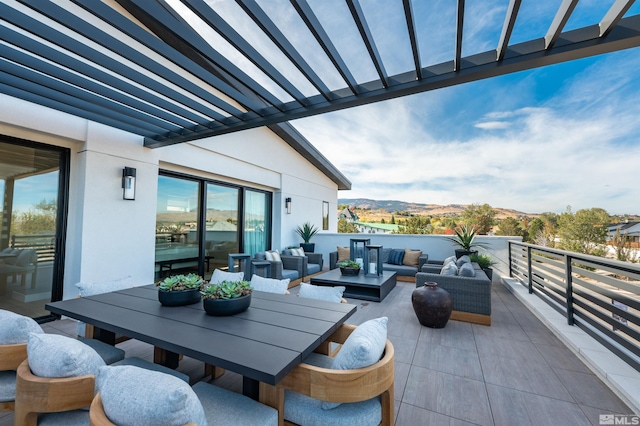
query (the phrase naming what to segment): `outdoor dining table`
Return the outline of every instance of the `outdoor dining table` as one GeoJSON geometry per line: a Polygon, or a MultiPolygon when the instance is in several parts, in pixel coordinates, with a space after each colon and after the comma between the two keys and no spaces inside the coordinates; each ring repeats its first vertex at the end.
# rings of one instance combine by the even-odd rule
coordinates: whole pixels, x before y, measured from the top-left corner
{"type": "Polygon", "coordinates": [[[157,300],[157,289],[153,284],[98,295],[48,303],[44,307],[55,314],[69,317],[94,325],[100,339],[113,344],[116,333],[149,343],[174,355],[181,354],[239,374],[243,376],[243,394],[258,400],[259,382],[274,386],[345,322],[358,308],[354,305],[328,302],[292,296],[253,291],[250,307],[246,311],[232,316],[220,317],[206,315],[201,303],[186,306],[172,307],[162,306],[157,300]]]}

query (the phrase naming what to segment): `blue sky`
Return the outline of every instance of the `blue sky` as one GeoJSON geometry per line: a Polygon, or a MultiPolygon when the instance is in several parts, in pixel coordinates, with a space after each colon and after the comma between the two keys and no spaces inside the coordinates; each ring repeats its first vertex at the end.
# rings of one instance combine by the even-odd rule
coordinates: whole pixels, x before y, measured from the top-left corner
{"type": "MultiPolygon", "coordinates": [[[[600,206],[612,214],[640,214],[640,188],[638,176],[640,169],[640,48],[619,52],[541,68],[294,121],[293,125],[352,182],[352,190],[339,192],[339,198],[390,199],[421,203],[454,204],[488,203],[494,207],[510,208],[531,213],[563,212],[569,204],[575,210],[600,206]]],[[[503,19],[508,1],[470,1],[475,13],[465,12],[465,28],[476,35],[462,56],[496,48],[499,33],[483,31],[503,19]]],[[[524,2],[511,43],[544,36],[559,1],[524,2]]],[[[599,22],[613,1],[580,1],[566,30],[599,22]]],[[[640,13],[640,5],[635,4],[626,16],[640,13]]],[[[437,62],[448,59],[436,52],[437,62]]]]}

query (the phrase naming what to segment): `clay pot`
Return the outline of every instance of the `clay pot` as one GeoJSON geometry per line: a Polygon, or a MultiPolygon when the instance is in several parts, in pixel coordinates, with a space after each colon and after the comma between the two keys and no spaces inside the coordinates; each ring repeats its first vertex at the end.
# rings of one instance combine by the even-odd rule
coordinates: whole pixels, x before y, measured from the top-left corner
{"type": "Polygon", "coordinates": [[[415,313],[421,325],[432,328],[444,328],[450,317],[452,310],[452,302],[450,294],[445,290],[437,286],[436,282],[428,282],[423,286],[415,289],[412,293],[412,302],[415,313]]]}

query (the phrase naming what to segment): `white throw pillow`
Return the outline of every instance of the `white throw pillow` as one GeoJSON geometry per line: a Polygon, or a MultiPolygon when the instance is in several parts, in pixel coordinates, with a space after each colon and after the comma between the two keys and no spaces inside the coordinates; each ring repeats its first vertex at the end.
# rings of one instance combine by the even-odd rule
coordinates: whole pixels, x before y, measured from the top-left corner
{"type": "Polygon", "coordinates": [[[309,284],[301,283],[300,286],[299,296],[312,299],[323,300],[331,302],[336,302],[340,303],[342,299],[345,288],[344,286],[338,286],[334,287],[326,286],[318,286],[309,284]]]}
{"type": "Polygon", "coordinates": [[[134,366],[108,366],[100,368],[96,380],[97,388],[101,395],[105,413],[112,422],[119,425],[137,425],[141,424],[156,425],[180,425],[189,424],[206,425],[207,421],[201,402],[191,387],[183,381],[171,375],[134,366]]]}
{"type": "Polygon", "coordinates": [[[456,262],[449,262],[442,267],[440,274],[443,275],[454,276],[458,274],[458,269],[455,263],[456,262]]]}
{"type": "Polygon", "coordinates": [[[273,293],[282,294],[286,294],[290,280],[289,278],[280,280],[276,279],[262,277],[256,274],[254,274],[250,280],[251,286],[254,290],[273,293]]]}
{"type": "Polygon", "coordinates": [[[292,255],[295,256],[305,256],[305,253],[303,248],[292,248],[291,251],[292,255]]]}
{"type": "Polygon", "coordinates": [[[29,333],[44,333],[40,325],[34,319],[6,310],[0,310],[0,344],[16,344],[25,343],[28,341],[29,333]]]}
{"type": "Polygon", "coordinates": [[[266,258],[266,260],[271,261],[275,261],[280,262],[281,260],[280,254],[279,254],[278,250],[273,250],[275,251],[267,251],[265,252],[266,258]]]}
{"type": "Polygon", "coordinates": [[[99,368],[107,364],[94,349],[78,340],[63,335],[30,333],[28,338],[27,351],[30,368],[34,375],[49,378],[73,377],[98,373],[99,368]]]}
{"type": "Polygon", "coordinates": [[[229,281],[233,282],[242,281],[244,278],[244,272],[228,272],[217,269],[215,269],[210,280],[210,284],[218,284],[224,281],[229,281]]]}
{"type": "Polygon", "coordinates": [[[457,260],[455,255],[448,257],[443,261],[443,265],[445,265],[451,262],[454,262],[455,264],[456,260],[457,260]]]}
{"type": "Polygon", "coordinates": [[[79,295],[83,297],[91,296],[125,289],[133,287],[132,276],[127,276],[119,279],[108,281],[87,283],[81,282],[75,284],[79,291],[79,295]]]}

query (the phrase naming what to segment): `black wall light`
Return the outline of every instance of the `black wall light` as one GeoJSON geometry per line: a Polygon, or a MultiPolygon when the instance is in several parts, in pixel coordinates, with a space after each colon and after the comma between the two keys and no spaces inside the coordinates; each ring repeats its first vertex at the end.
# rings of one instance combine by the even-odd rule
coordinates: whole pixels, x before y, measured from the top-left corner
{"type": "Polygon", "coordinates": [[[285,199],[285,205],[287,214],[291,214],[291,213],[292,205],[291,207],[292,201],[290,197],[289,197],[285,199]]]}
{"type": "Polygon", "coordinates": [[[124,167],[122,176],[123,200],[135,200],[136,173],[136,168],[124,167]]]}

